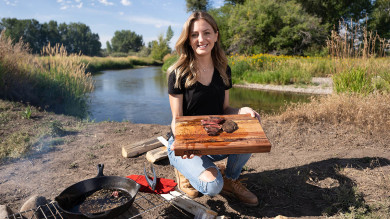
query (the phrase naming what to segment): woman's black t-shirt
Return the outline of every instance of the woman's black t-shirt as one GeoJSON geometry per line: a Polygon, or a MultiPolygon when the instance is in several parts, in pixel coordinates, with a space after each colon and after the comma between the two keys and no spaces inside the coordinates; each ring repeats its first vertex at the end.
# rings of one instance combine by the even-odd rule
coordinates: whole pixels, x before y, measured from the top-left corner
{"type": "Polygon", "coordinates": [[[181,79],[181,88],[175,88],[174,86],[176,79],[175,72],[170,73],[168,81],[168,94],[183,94],[183,116],[204,115],[219,115],[223,114],[223,106],[225,95],[225,90],[232,88],[231,74],[231,70],[229,66],[227,66],[227,70],[226,72],[229,79],[229,86],[225,85],[222,78],[219,73],[217,69],[214,69],[213,75],[211,83],[207,87],[199,82],[197,82],[189,88],[185,88],[186,75],[181,79]]]}

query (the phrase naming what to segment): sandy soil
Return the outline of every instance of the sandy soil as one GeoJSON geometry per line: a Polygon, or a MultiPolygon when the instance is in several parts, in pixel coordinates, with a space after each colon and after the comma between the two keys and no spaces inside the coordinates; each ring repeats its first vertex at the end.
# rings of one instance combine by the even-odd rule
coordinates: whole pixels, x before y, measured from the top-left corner
{"type": "MultiPolygon", "coordinates": [[[[263,117],[262,124],[267,136],[273,145],[270,153],[253,154],[242,173],[242,178],[247,178],[246,184],[259,198],[261,205],[253,208],[244,207],[234,199],[220,195],[213,197],[201,196],[194,200],[223,215],[233,218],[271,218],[281,215],[296,218],[325,218],[325,215],[338,216],[351,211],[351,206],[355,209],[368,209],[366,205],[377,206],[379,212],[385,212],[384,216],[389,218],[389,211],[379,206],[390,206],[390,136],[386,133],[374,133],[348,126],[322,123],[314,124],[292,124],[279,121],[274,117],[263,117]]],[[[104,174],[108,176],[125,176],[133,174],[143,174],[145,154],[132,158],[121,157],[121,146],[138,141],[164,135],[170,130],[168,126],[122,122],[81,123],[74,118],[37,111],[30,120],[21,120],[19,125],[33,128],[37,124],[55,120],[60,121],[66,131],[57,146],[37,147],[27,157],[0,162],[0,205],[8,205],[16,213],[29,196],[36,194],[52,200],[67,187],[79,181],[95,177],[97,173],[96,165],[102,163],[106,166],[104,174]]],[[[175,218],[192,217],[191,214],[184,215],[170,205],[144,214],[143,218],[175,218]]],[[[174,179],[173,168],[167,159],[154,164],[158,177],[174,179]]],[[[13,132],[2,126],[0,136],[13,132]]],[[[25,110],[21,106],[20,111],[25,110]]]]}

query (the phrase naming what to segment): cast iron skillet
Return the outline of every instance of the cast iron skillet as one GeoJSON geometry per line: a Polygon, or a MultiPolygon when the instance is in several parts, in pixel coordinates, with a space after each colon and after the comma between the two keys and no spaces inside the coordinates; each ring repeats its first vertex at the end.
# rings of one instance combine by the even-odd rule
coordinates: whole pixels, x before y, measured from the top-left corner
{"type": "Polygon", "coordinates": [[[59,195],[54,199],[58,202],[58,206],[64,213],[64,214],[70,218],[80,219],[91,218],[112,218],[117,216],[128,210],[134,201],[135,197],[139,191],[140,185],[134,181],[128,178],[116,176],[104,176],[103,174],[104,164],[98,164],[98,174],[96,177],[79,182],[67,188],[59,195]],[[90,193],[102,189],[116,189],[121,190],[128,193],[132,197],[129,201],[115,208],[105,211],[94,214],[84,214],[74,207],[84,200],[86,195],[90,193]]]}

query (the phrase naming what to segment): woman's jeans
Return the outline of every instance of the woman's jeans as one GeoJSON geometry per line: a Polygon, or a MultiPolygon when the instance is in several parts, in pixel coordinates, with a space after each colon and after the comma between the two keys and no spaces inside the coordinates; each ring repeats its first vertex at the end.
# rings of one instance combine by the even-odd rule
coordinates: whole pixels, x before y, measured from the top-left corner
{"type": "Polygon", "coordinates": [[[189,180],[190,184],[198,191],[206,195],[213,196],[219,194],[223,187],[223,178],[220,172],[214,163],[215,161],[219,161],[227,158],[227,163],[225,173],[226,178],[234,179],[238,179],[240,174],[243,167],[250,158],[251,154],[240,154],[218,155],[211,155],[195,156],[191,159],[184,159],[180,156],[175,156],[174,151],[170,150],[170,148],[174,141],[174,137],[170,137],[168,141],[168,155],[170,163],[174,167],[189,180]],[[218,170],[218,174],[215,180],[210,182],[206,182],[199,179],[199,177],[207,168],[215,168],[218,170]]]}

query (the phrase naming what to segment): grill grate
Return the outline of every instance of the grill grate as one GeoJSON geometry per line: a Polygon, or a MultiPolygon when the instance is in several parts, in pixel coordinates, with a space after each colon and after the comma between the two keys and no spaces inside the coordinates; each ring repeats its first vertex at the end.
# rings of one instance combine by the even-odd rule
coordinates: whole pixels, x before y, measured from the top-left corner
{"type": "MultiPolygon", "coordinates": [[[[162,209],[171,206],[173,206],[177,212],[185,217],[189,216],[180,209],[175,206],[170,204],[169,202],[159,195],[155,194],[145,193],[138,193],[131,207],[121,215],[116,218],[119,219],[125,219],[142,218],[143,215],[147,213],[162,209]]],[[[25,211],[13,214],[5,218],[9,219],[43,219],[67,219],[63,214],[63,213],[57,206],[57,202],[51,202],[51,203],[44,205],[39,206],[38,208],[25,211]]]]}

